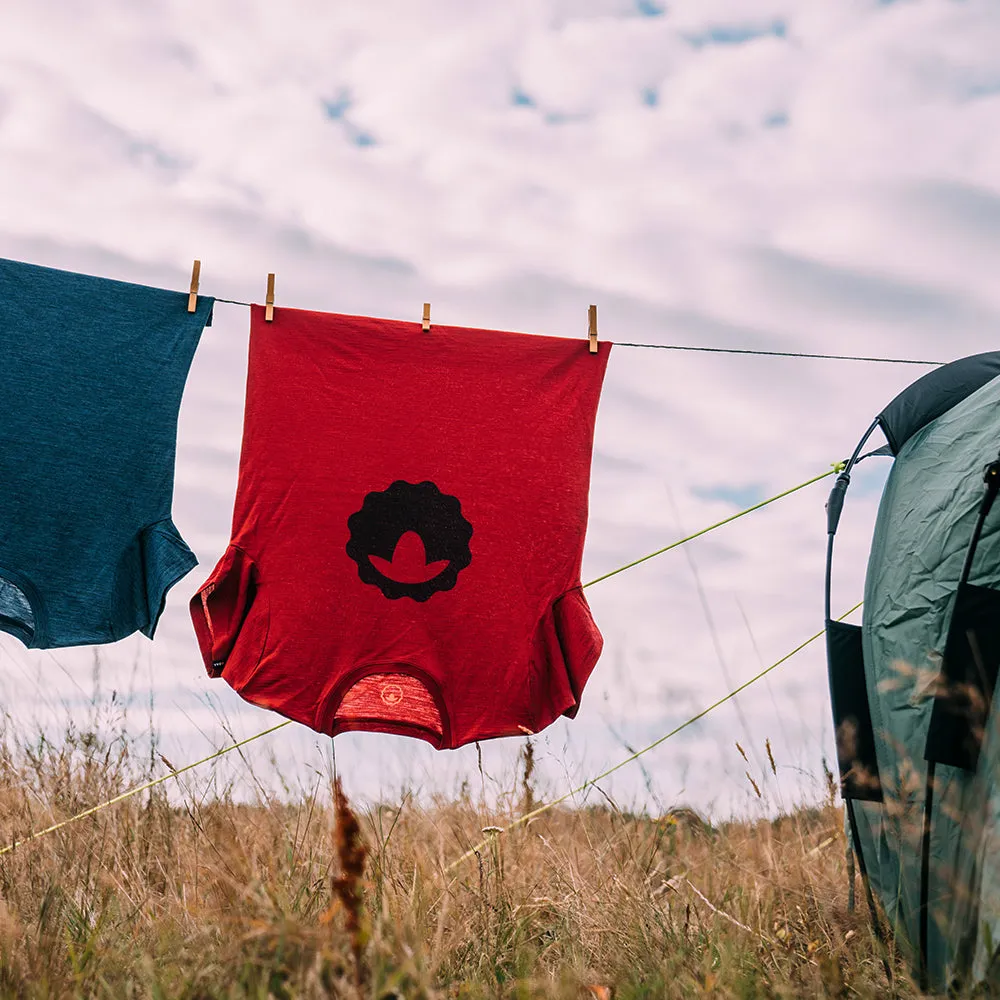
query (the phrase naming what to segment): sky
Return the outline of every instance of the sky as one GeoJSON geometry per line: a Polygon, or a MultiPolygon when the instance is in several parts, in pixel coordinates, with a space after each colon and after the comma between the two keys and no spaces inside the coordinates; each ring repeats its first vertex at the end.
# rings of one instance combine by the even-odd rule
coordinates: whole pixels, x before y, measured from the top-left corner
{"type": "MultiPolygon", "coordinates": [[[[0,257],[186,290],[193,258],[201,259],[203,293],[259,303],[270,271],[276,272],[276,304],[417,321],[424,300],[439,323],[585,338],[588,304],[597,303],[601,338],[622,342],[945,360],[995,348],[1000,302],[1000,9],[994,0],[439,0],[236,2],[12,0],[0,41],[0,257]]],[[[584,581],[820,473],[848,454],[876,413],[928,367],[622,348],[613,352],[597,418],[584,581]]],[[[827,481],[587,590],[606,647],[574,721],[560,721],[535,738],[543,791],[558,795],[665,733],[821,629],[827,481]]],[[[179,420],[174,519],[201,564],[173,590],[154,643],[140,636],[98,649],[31,651],[0,635],[0,698],[12,733],[121,722],[144,739],[153,728],[175,766],[281,721],[204,676],[185,605],[229,541],[246,371],[247,309],[220,303],[193,364],[179,420]]],[[[824,652],[818,641],[737,698],[600,785],[614,801],[660,810],[684,803],[714,816],[781,807],[818,794],[833,749],[824,652]],[[773,743],[777,777],[764,759],[764,740],[773,743]],[[746,776],[748,769],[766,796],[759,802],[746,776]]],[[[336,738],[336,762],[352,793],[371,799],[452,792],[466,779],[491,794],[509,784],[522,741],[505,739],[474,747],[438,753],[421,742],[367,733],[336,738]]],[[[251,772],[276,786],[308,787],[330,767],[331,740],[292,725],[183,780],[252,790],[251,772]]],[[[861,598],[867,550],[887,460],[871,458],[855,476],[838,542],[833,605],[843,611],[861,598]]]]}

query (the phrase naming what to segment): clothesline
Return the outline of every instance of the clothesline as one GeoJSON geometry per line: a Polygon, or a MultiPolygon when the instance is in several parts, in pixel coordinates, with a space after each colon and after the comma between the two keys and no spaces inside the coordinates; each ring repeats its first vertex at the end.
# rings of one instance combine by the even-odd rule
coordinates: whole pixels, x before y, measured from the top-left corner
{"type": "MultiPolygon", "coordinates": [[[[614,341],[616,347],[655,349],[688,352],[694,352],[806,359],[852,361],[874,363],[899,364],[931,366],[941,366],[947,363],[942,361],[883,357],[817,353],[776,351],[742,348],[730,348],[689,345],[652,344],[614,341]]],[[[215,301],[250,308],[253,303],[216,297],[215,301]]]]}
{"type": "MultiPolygon", "coordinates": [[[[242,740],[222,748],[203,758],[127,790],[105,801],[0,848],[0,856],[106,809],[202,765],[208,763],[291,724],[292,720],[288,719],[242,740]]],[[[779,660],[704,710],[652,743],[576,789],[516,820],[507,829],[518,826],[588,788],[664,742],[737,695],[824,634],[823,630],[805,641],[779,660]]],[[[583,585],[589,587],[668,551],[800,490],[841,470],[843,463],[835,463],[831,469],[664,547],[601,576],[583,585]]],[[[444,871],[449,871],[483,845],[477,845],[448,866],[444,871]]],[[[860,607],[860,603],[843,615],[841,620],[860,607]]]]}
{"type": "Polygon", "coordinates": [[[799,352],[786,352],[751,349],[723,348],[702,346],[631,343],[615,341],[615,347],[647,348],[680,351],[715,353],[808,359],[852,361],[875,363],[900,364],[932,366],[943,366],[948,362],[926,360],[831,354],[799,352]]]}

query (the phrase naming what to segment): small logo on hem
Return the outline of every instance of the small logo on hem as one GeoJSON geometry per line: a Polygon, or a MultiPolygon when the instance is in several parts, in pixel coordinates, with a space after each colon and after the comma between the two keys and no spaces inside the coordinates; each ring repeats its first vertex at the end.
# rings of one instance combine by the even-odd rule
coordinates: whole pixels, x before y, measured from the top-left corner
{"type": "Polygon", "coordinates": [[[403,699],[403,691],[400,685],[395,683],[388,683],[383,686],[380,693],[382,701],[388,706],[393,707],[399,704],[403,699]]]}

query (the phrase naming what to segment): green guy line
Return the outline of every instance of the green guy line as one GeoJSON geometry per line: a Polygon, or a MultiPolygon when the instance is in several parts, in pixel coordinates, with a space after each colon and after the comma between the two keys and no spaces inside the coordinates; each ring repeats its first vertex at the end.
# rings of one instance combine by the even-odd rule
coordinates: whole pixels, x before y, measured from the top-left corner
{"type": "MultiPolygon", "coordinates": [[[[291,724],[293,720],[285,720],[280,723],[238,742],[228,745],[201,759],[121,793],[105,801],[0,848],[0,857],[15,849],[97,813],[202,765],[208,763],[291,724]]],[[[668,739],[731,698],[779,665],[820,636],[820,632],[737,689],[660,739],[580,787],[516,820],[508,829],[528,821],[606,777],[668,739]]],[[[690,535],[588,582],[582,587],[589,587],[664,553],[791,494],[840,471],[842,464],[837,462],[829,471],[823,473],[690,535]]],[[[450,865],[445,870],[450,870],[481,847],[477,845],[450,865]]]]}

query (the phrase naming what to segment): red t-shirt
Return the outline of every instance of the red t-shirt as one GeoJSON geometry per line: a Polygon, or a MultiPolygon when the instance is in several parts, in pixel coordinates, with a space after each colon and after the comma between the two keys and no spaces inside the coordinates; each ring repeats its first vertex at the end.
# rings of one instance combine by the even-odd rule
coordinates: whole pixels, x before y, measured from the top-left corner
{"type": "Polygon", "coordinates": [[[590,355],[587,341],[439,326],[426,333],[417,324],[280,308],[268,324],[256,305],[252,310],[245,422],[231,545],[190,606],[208,673],[225,678],[244,698],[330,735],[356,729],[418,736],[443,749],[477,740],[538,731],[562,714],[572,716],[603,644],[580,587],[595,416],[611,343],[590,355]]]}

